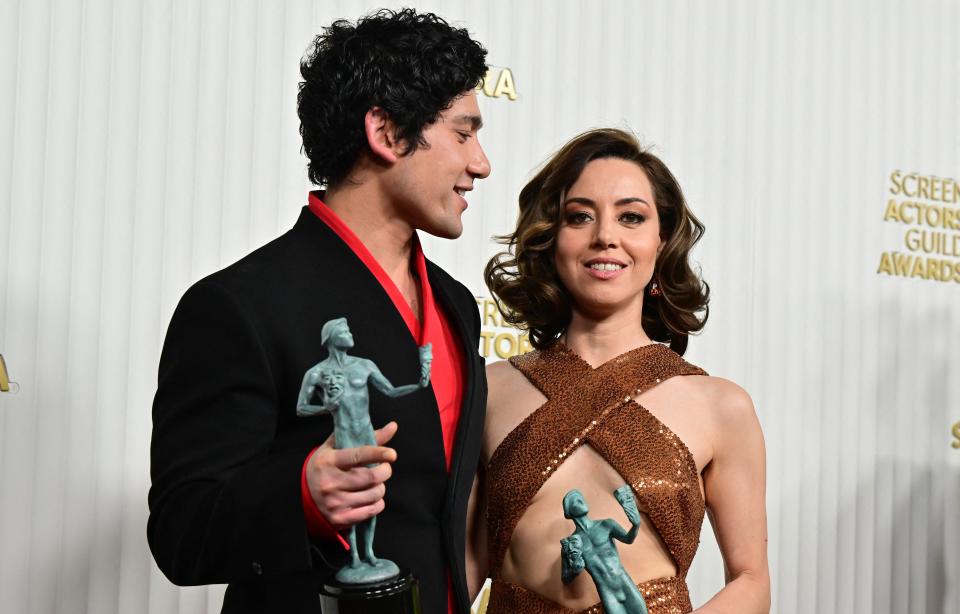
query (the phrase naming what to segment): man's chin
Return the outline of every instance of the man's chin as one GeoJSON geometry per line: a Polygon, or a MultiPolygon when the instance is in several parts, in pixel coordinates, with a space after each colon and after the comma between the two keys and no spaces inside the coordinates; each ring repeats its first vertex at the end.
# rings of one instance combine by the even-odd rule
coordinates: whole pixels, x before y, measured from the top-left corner
{"type": "Polygon", "coordinates": [[[463,234],[463,226],[458,219],[458,223],[445,225],[437,225],[426,228],[427,227],[419,229],[433,236],[444,239],[457,239],[463,234]]]}

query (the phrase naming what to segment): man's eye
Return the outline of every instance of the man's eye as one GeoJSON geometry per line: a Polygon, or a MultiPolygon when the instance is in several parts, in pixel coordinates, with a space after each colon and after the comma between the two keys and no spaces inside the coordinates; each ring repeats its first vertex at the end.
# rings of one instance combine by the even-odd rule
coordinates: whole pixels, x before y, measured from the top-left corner
{"type": "Polygon", "coordinates": [[[467,141],[472,135],[468,132],[466,132],[458,131],[457,133],[459,142],[463,143],[467,141]]]}

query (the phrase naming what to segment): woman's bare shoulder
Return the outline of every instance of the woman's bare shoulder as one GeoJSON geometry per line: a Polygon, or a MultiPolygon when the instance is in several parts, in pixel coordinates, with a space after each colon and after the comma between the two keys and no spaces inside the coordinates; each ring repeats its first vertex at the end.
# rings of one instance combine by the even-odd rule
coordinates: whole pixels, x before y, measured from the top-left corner
{"type": "Polygon", "coordinates": [[[545,402],[545,398],[539,390],[529,382],[525,376],[507,360],[489,364],[486,369],[488,384],[486,423],[484,437],[484,458],[488,458],[507,434],[533,411],[545,402]]]}
{"type": "Polygon", "coordinates": [[[711,398],[720,406],[744,409],[753,407],[752,400],[748,392],[738,384],[728,379],[716,376],[701,376],[697,379],[704,379],[703,383],[711,398]]]}
{"type": "Polygon", "coordinates": [[[486,373],[489,382],[503,383],[501,380],[518,376],[522,376],[518,370],[507,360],[500,360],[486,365],[486,373]]]}
{"type": "Polygon", "coordinates": [[[488,404],[499,404],[503,399],[508,399],[518,390],[529,384],[525,376],[507,360],[502,360],[486,365],[486,373],[488,388],[488,404]]]}
{"type": "Polygon", "coordinates": [[[704,410],[703,415],[707,416],[715,431],[722,439],[734,441],[751,433],[760,433],[760,425],[752,399],[746,390],[734,382],[721,377],[711,376],[692,376],[684,379],[688,380],[704,410]]]}

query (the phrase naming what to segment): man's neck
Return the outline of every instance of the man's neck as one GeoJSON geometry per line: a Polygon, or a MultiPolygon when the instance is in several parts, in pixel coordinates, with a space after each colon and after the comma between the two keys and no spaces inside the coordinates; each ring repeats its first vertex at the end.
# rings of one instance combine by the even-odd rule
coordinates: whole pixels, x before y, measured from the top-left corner
{"type": "Polygon", "coordinates": [[[341,368],[346,364],[347,360],[347,355],[345,350],[333,346],[328,347],[329,359],[335,364],[341,368]]]}
{"type": "Polygon", "coordinates": [[[364,245],[400,291],[418,319],[422,320],[419,302],[419,286],[411,268],[411,253],[413,246],[414,228],[395,212],[395,208],[377,188],[374,182],[365,182],[358,185],[347,184],[335,190],[328,191],[324,197],[324,202],[350,229],[364,245]]]}
{"type": "Polygon", "coordinates": [[[575,525],[581,530],[585,532],[588,532],[594,523],[586,514],[585,515],[572,518],[575,525]]]}
{"type": "Polygon", "coordinates": [[[324,198],[324,202],[355,234],[389,275],[393,278],[395,271],[402,270],[408,274],[413,235],[413,228],[405,221],[395,214],[394,209],[372,185],[366,183],[359,185],[347,185],[334,191],[328,191],[324,198]]]}

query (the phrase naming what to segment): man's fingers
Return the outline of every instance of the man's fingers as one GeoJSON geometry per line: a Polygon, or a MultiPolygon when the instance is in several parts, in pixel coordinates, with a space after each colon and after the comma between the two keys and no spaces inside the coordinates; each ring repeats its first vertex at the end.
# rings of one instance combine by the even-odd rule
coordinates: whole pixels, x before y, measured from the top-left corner
{"type": "Polygon", "coordinates": [[[388,463],[381,463],[373,467],[354,467],[342,473],[340,479],[339,490],[345,491],[356,492],[369,489],[377,485],[381,485],[391,477],[392,473],[392,466],[388,463]]]}
{"type": "Polygon", "coordinates": [[[391,448],[380,446],[368,446],[335,450],[333,455],[334,465],[340,469],[345,471],[355,467],[359,467],[384,462],[393,462],[396,458],[396,452],[391,448]]]}
{"type": "Polygon", "coordinates": [[[383,499],[386,491],[384,484],[380,483],[361,491],[353,492],[342,492],[339,498],[340,507],[347,509],[355,509],[365,507],[373,504],[383,499]]]}
{"type": "Polygon", "coordinates": [[[331,524],[338,528],[345,528],[356,524],[377,515],[382,512],[385,506],[383,499],[380,499],[372,504],[361,507],[345,509],[334,514],[330,518],[331,524]]]}
{"type": "Polygon", "coordinates": [[[391,421],[384,426],[375,431],[375,440],[379,446],[383,446],[392,439],[399,427],[395,421],[391,421]]]}
{"type": "Polygon", "coordinates": [[[354,492],[340,491],[329,494],[324,500],[326,507],[330,519],[340,518],[351,510],[370,506],[383,499],[386,492],[385,486],[381,483],[361,491],[354,492]]]}

